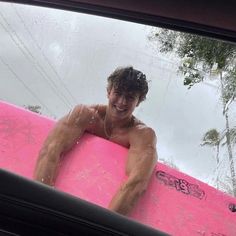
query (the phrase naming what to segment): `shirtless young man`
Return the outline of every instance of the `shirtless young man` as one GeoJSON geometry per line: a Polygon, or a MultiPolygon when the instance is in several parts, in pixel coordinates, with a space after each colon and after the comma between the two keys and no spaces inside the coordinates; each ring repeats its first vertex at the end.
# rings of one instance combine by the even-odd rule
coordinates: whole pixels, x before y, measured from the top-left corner
{"type": "Polygon", "coordinates": [[[96,105],[90,106],[82,105],[78,105],[67,115],[58,121],[55,126],[46,139],[39,155],[34,174],[35,179],[53,187],[60,159],[66,152],[70,150],[80,137],[86,132],[92,133],[96,135],[129,148],[126,166],[126,170],[127,179],[119,188],[109,204],[109,209],[124,215],[128,214],[135,204],[140,196],[145,191],[157,160],[156,143],[156,136],[154,131],[136,118],[132,114],[134,110],[146,97],[148,90],[148,86],[145,74],[130,67],[116,69],[108,78],[107,94],[108,100],[108,105],[96,105]]]}

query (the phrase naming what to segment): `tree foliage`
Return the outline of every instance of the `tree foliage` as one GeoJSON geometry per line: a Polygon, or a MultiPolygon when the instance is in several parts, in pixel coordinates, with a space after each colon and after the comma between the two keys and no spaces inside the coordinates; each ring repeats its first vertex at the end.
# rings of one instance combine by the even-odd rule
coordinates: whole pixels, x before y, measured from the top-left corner
{"type": "Polygon", "coordinates": [[[225,131],[219,132],[215,129],[210,130],[205,133],[202,141],[203,141],[202,145],[217,146],[217,163],[219,163],[219,146],[221,141],[225,138],[228,151],[231,176],[231,180],[233,185],[233,192],[236,197],[236,177],[232,147],[232,143],[234,143],[236,139],[236,128],[230,128],[228,110],[231,103],[235,100],[236,90],[236,45],[227,42],[185,33],[172,31],[165,29],[158,30],[154,29],[149,35],[149,39],[152,43],[156,44],[160,52],[165,53],[175,53],[181,60],[181,64],[179,67],[179,71],[184,75],[184,85],[190,89],[192,86],[204,80],[209,78],[212,74],[219,78],[220,89],[223,108],[223,113],[226,123],[225,131]]]}
{"type": "Polygon", "coordinates": [[[200,145],[217,146],[219,145],[221,140],[220,134],[216,129],[212,129],[208,131],[204,134],[202,141],[202,144],[200,145]]]}
{"type": "Polygon", "coordinates": [[[149,35],[149,39],[152,43],[156,44],[160,52],[164,53],[173,52],[177,55],[182,59],[182,63],[179,68],[184,76],[184,84],[190,88],[195,84],[201,82],[205,77],[211,73],[222,71],[225,73],[225,77],[229,83],[225,83],[228,92],[227,95],[227,101],[231,98],[234,93],[236,89],[236,67],[235,63],[236,55],[236,45],[221,41],[217,41],[213,39],[190,34],[179,32],[171,31],[166,29],[162,29],[157,32],[157,30],[153,30],[149,35]]]}
{"type": "Polygon", "coordinates": [[[24,106],[26,109],[36,113],[41,114],[41,110],[40,112],[41,109],[41,106],[37,105],[24,105],[24,106]]]}

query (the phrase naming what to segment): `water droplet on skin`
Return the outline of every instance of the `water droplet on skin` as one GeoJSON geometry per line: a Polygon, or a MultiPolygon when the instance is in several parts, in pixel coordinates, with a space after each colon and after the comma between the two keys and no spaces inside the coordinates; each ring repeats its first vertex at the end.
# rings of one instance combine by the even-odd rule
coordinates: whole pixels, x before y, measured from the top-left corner
{"type": "Polygon", "coordinates": [[[90,124],[94,123],[95,118],[96,117],[92,116],[89,122],[90,124]]]}
{"type": "Polygon", "coordinates": [[[41,182],[44,182],[44,178],[43,179],[42,177],[41,182]]]}

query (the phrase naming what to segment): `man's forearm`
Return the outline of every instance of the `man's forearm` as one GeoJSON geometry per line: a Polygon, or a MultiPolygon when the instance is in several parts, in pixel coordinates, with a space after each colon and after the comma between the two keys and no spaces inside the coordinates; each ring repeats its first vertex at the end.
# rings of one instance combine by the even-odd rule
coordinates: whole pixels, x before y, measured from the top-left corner
{"type": "Polygon", "coordinates": [[[34,173],[34,179],[45,184],[52,186],[54,185],[56,175],[59,162],[54,160],[57,160],[54,158],[53,160],[49,158],[45,157],[39,157],[34,173]]]}
{"type": "Polygon", "coordinates": [[[145,190],[144,187],[144,183],[140,182],[141,183],[136,183],[130,184],[124,183],[119,189],[115,195],[112,199],[110,203],[108,208],[111,210],[121,214],[125,215],[129,214],[131,210],[132,210],[139,198],[145,190]]]}

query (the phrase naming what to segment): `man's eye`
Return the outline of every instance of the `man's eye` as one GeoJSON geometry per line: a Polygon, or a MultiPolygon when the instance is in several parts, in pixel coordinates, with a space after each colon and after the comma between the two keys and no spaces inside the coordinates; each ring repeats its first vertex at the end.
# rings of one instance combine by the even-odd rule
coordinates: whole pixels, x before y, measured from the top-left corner
{"type": "Polygon", "coordinates": [[[128,100],[134,100],[135,98],[131,96],[127,97],[128,100]]]}

